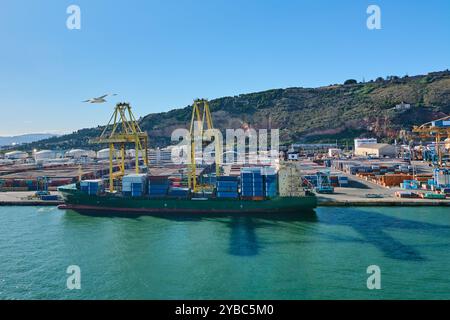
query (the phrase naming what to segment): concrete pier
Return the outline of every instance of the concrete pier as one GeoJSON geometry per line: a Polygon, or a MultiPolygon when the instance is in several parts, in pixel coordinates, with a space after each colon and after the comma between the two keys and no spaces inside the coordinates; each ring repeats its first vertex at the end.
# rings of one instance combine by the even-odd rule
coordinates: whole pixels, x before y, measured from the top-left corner
{"type": "MultiPolygon", "coordinates": [[[[63,203],[63,201],[45,201],[38,199],[33,199],[34,192],[0,192],[0,206],[56,206],[63,203]]],[[[51,192],[52,195],[57,195],[59,192],[51,192]]]]}

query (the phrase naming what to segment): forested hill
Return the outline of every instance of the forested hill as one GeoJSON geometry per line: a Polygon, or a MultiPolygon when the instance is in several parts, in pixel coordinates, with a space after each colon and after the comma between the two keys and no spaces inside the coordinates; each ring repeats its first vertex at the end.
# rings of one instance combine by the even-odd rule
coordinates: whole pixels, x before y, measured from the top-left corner
{"type": "MultiPolygon", "coordinates": [[[[351,79],[342,84],[337,84],[316,88],[299,88],[276,89],[260,92],[220,98],[210,101],[210,105],[215,127],[220,129],[244,127],[248,125],[256,129],[263,128],[280,128],[280,143],[286,144],[294,142],[321,142],[342,141],[364,136],[377,137],[385,141],[395,139],[401,129],[410,130],[412,125],[419,124],[450,114],[450,72],[446,70],[441,72],[433,72],[426,75],[397,77],[391,76],[362,83],[351,79]],[[397,110],[393,107],[402,102],[412,105],[409,110],[397,110]]],[[[150,114],[140,119],[141,128],[149,133],[151,147],[169,145],[171,133],[176,128],[187,128],[190,121],[192,105],[181,109],[175,109],[168,112],[150,114]]],[[[99,146],[88,146],[88,139],[99,135],[102,127],[82,129],[72,134],[51,138],[23,146],[23,148],[37,149],[99,148],[99,146]]]]}

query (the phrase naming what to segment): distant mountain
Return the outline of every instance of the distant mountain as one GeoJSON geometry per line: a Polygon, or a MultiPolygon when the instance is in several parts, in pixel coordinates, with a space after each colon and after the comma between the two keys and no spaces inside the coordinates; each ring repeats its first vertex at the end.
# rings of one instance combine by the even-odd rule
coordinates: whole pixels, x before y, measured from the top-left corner
{"type": "MultiPolygon", "coordinates": [[[[357,137],[376,137],[383,141],[392,141],[399,137],[400,130],[410,130],[414,126],[450,114],[450,71],[433,72],[423,75],[398,77],[394,76],[359,83],[351,78],[343,83],[316,88],[298,88],[276,89],[266,91],[216,99],[209,102],[215,127],[222,130],[250,126],[256,129],[269,127],[280,129],[280,143],[285,144],[296,142],[348,142],[357,137]],[[403,108],[395,106],[403,102],[411,106],[403,108]]],[[[187,128],[190,122],[192,105],[181,109],[175,109],[168,112],[149,114],[139,120],[141,128],[148,132],[151,147],[169,145],[172,131],[177,128],[187,128]]],[[[23,148],[54,149],[85,148],[98,148],[102,146],[90,146],[88,142],[89,138],[99,136],[103,128],[99,127],[79,130],[71,134],[44,140],[23,146],[23,148]]]]}
{"type": "Polygon", "coordinates": [[[25,135],[9,136],[0,136],[0,147],[3,146],[8,146],[26,144],[46,139],[57,136],[59,135],[51,134],[23,134],[25,135]]]}

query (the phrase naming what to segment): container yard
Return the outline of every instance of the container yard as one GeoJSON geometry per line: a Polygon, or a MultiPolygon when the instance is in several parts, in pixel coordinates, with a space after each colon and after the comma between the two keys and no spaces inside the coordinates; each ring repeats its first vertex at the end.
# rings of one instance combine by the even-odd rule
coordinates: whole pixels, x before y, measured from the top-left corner
{"type": "MultiPolygon", "coordinates": [[[[214,188],[218,198],[257,200],[274,197],[278,194],[282,196],[302,196],[306,189],[314,191],[318,197],[318,206],[344,205],[450,205],[450,169],[433,168],[421,161],[408,162],[402,159],[372,159],[361,157],[346,159],[316,157],[291,161],[286,161],[278,168],[266,166],[254,167],[246,167],[242,165],[224,165],[222,169],[224,175],[217,178],[210,168],[197,168],[196,175],[202,185],[213,187],[203,189],[200,194],[205,197],[212,197],[214,188]]],[[[25,163],[0,166],[0,204],[33,204],[37,202],[31,196],[42,187],[39,182],[44,176],[48,182],[48,190],[55,195],[59,194],[56,190],[60,186],[79,182],[80,176],[83,181],[81,188],[88,193],[97,193],[108,188],[109,164],[98,160],[92,163],[78,164],[47,164],[25,163]]],[[[122,184],[116,187],[126,194],[135,197],[147,196],[153,198],[165,196],[175,198],[187,198],[190,192],[188,186],[188,171],[184,166],[171,164],[157,165],[150,165],[146,173],[135,174],[134,161],[128,160],[126,164],[127,173],[122,180],[122,184]]],[[[120,163],[114,163],[113,172],[120,171],[120,163]]],[[[54,202],[41,201],[46,204],[50,203],[58,204],[62,201],[53,199],[54,202]]]]}
{"type": "MultiPolygon", "coordinates": [[[[302,196],[306,189],[314,191],[317,196],[319,206],[344,205],[450,205],[450,169],[434,168],[421,161],[406,161],[402,159],[370,159],[366,157],[352,157],[348,159],[339,159],[320,156],[285,162],[278,168],[266,166],[254,167],[246,167],[242,165],[226,165],[222,166],[223,176],[216,177],[210,168],[197,167],[196,176],[203,186],[213,186],[200,192],[203,197],[212,197],[214,188],[218,198],[257,200],[274,197],[278,194],[282,196],[302,196]]],[[[81,188],[88,193],[98,193],[108,187],[109,163],[98,159],[92,163],[76,164],[59,164],[17,163],[0,165],[0,204],[35,204],[38,199],[33,199],[32,195],[42,187],[39,182],[44,176],[48,182],[48,191],[58,196],[57,187],[79,182],[80,176],[83,181],[81,188]]],[[[187,198],[190,192],[188,186],[188,170],[184,166],[167,163],[156,166],[150,164],[145,173],[135,174],[134,161],[128,160],[126,164],[127,174],[122,178],[121,191],[133,197],[147,196],[153,198],[165,196],[175,198],[187,198]]],[[[120,171],[120,163],[114,163],[113,172],[120,171]]],[[[52,199],[55,202],[41,201],[46,204],[50,203],[59,204],[61,200],[52,199]]]]}
{"type": "MultiPolygon", "coordinates": [[[[187,165],[176,165],[171,162],[172,146],[150,150],[148,146],[148,135],[140,130],[128,103],[117,103],[112,119],[99,138],[91,139],[91,143],[99,146],[100,151],[74,149],[63,152],[45,150],[28,152],[18,151],[8,151],[0,164],[0,200],[3,204],[24,201],[60,201],[58,189],[67,201],[66,193],[72,198],[88,196],[95,198],[134,199],[217,200],[216,204],[224,200],[252,203],[251,210],[262,209],[262,202],[279,198],[284,199],[317,198],[318,205],[450,205],[450,171],[445,160],[448,155],[447,144],[442,145],[439,139],[447,135],[447,120],[437,120],[413,129],[423,138],[434,138],[437,133],[439,138],[434,143],[428,143],[418,148],[380,143],[374,138],[356,138],[353,150],[344,149],[335,144],[296,144],[283,148],[277,161],[250,165],[243,163],[224,164],[216,154],[213,165],[206,165],[192,153],[193,162],[187,165]],[[74,186],[79,193],[74,197],[74,188],[66,186],[74,186]],[[126,149],[130,144],[134,144],[134,149],[126,149]]],[[[195,150],[194,122],[213,130],[208,100],[196,99],[192,110],[191,137],[191,148],[195,150]]],[[[220,211],[226,210],[220,204],[216,209],[220,211]]],[[[181,210],[175,205],[172,210],[181,210]]],[[[247,206],[240,202],[240,208],[247,206]]]]}
{"type": "MultiPolygon", "coordinates": [[[[95,163],[97,164],[73,165],[74,164],[63,165],[51,165],[43,167],[42,166],[25,164],[27,165],[0,166],[0,192],[11,191],[36,191],[38,187],[38,182],[39,178],[46,177],[49,181],[49,190],[55,191],[58,186],[76,182],[81,178],[82,180],[89,179],[101,178],[110,173],[108,164],[95,163]]],[[[118,166],[114,166],[113,170],[118,171],[118,166]]]]}

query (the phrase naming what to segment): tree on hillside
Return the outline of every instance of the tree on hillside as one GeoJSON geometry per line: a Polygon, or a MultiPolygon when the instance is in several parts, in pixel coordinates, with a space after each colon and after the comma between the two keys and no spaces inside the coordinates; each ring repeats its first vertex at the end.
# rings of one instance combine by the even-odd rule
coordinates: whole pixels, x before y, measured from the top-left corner
{"type": "Polygon", "coordinates": [[[387,75],[386,80],[390,81],[394,80],[398,80],[400,78],[398,76],[392,75],[390,76],[388,76],[387,75]]]}
{"type": "Polygon", "coordinates": [[[345,85],[357,84],[357,80],[353,79],[349,79],[345,81],[344,84],[345,85]]]}

